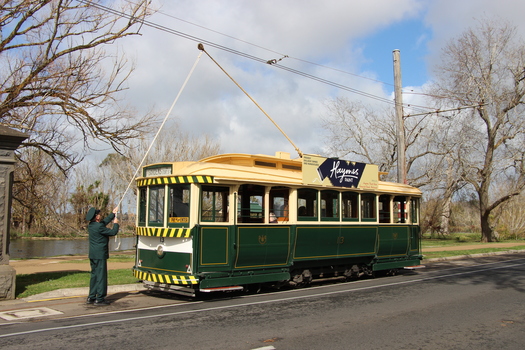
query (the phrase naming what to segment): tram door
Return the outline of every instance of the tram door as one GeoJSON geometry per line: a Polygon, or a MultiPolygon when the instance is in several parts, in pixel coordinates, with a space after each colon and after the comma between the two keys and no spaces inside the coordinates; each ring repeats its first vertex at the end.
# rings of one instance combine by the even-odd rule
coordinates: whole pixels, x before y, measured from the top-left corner
{"type": "Polygon", "coordinates": [[[210,271],[215,269],[219,270],[223,270],[228,267],[231,263],[232,256],[231,252],[233,245],[233,228],[228,223],[229,196],[230,188],[226,186],[202,186],[200,204],[200,219],[201,225],[197,231],[198,237],[198,248],[195,252],[197,255],[197,262],[200,267],[210,271]]]}
{"type": "Polygon", "coordinates": [[[273,187],[270,192],[269,197],[265,196],[266,187],[257,185],[248,184],[239,186],[238,197],[238,205],[239,205],[235,238],[236,245],[235,254],[236,254],[234,267],[239,269],[284,266],[288,264],[290,254],[291,234],[290,226],[286,225],[288,218],[288,201],[289,189],[285,187],[273,187]],[[270,203],[264,203],[267,197],[270,203]]]}

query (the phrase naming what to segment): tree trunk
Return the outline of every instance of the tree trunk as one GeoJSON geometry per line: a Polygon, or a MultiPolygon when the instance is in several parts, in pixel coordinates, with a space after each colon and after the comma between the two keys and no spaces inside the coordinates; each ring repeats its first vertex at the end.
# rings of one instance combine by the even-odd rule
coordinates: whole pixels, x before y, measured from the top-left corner
{"type": "Polygon", "coordinates": [[[440,216],[440,223],[439,234],[442,235],[447,235],[450,233],[449,230],[449,225],[451,210],[451,196],[446,196],[448,197],[444,198],[443,205],[440,216]]]}
{"type": "Polygon", "coordinates": [[[451,204],[453,195],[457,189],[457,181],[454,175],[454,163],[450,155],[446,156],[447,168],[446,174],[447,182],[447,186],[445,190],[443,201],[443,205],[440,217],[440,226],[439,235],[449,235],[449,225],[451,214],[451,204]]]}
{"type": "Polygon", "coordinates": [[[482,235],[481,240],[483,242],[493,242],[494,240],[494,236],[492,227],[490,226],[489,219],[489,215],[487,214],[483,214],[483,210],[480,216],[481,226],[481,231],[482,235]]]}
{"type": "Polygon", "coordinates": [[[489,203],[488,186],[486,186],[486,182],[483,182],[480,187],[479,194],[478,192],[480,202],[479,203],[480,216],[481,232],[482,236],[481,237],[481,242],[493,242],[493,231],[491,226],[489,220],[490,211],[488,211],[489,203]]]}

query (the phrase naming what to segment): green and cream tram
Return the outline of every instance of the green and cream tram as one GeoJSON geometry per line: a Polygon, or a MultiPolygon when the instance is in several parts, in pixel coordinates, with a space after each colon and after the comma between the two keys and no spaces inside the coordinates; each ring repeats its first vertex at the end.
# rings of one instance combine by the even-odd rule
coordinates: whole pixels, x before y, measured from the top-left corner
{"type": "Polygon", "coordinates": [[[419,264],[421,259],[419,228],[419,204],[421,193],[417,188],[402,184],[380,181],[377,166],[309,155],[291,160],[289,153],[279,152],[274,156],[238,154],[226,154],[214,156],[195,162],[178,162],[154,164],[143,167],[142,177],[137,178],[138,200],[136,261],[133,273],[151,289],[193,295],[197,292],[235,290],[261,284],[302,286],[321,278],[337,277],[350,279],[380,271],[385,272],[419,264]]]}

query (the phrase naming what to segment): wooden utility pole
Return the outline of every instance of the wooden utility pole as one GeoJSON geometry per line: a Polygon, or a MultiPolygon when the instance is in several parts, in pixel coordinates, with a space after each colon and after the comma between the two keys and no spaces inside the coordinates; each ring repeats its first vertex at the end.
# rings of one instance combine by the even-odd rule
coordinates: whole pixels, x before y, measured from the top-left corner
{"type": "Polygon", "coordinates": [[[395,104],[396,123],[397,139],[397,151],[398,155],[397,160],[397,181],[400,183],[406,184],[406,167],[405,144],[405,136],[402,101],[402,83],[401,74],[400,55],[400,51],[397,49],[393,51],[394,73],[395,104]]]}

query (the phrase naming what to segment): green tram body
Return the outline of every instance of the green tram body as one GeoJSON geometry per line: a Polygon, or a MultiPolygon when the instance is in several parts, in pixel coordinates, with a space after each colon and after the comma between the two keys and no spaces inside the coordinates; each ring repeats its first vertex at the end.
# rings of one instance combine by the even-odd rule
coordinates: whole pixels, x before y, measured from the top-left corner
{"type": "Polygon", "coordinates": [[[133,274],[151,289],[193,295],[197,292],[223,291],[241,289],[249,285],[272,284],[303,285],[320,278],[338,277],[353,278],[376,271],[388,271],[418,265],[422,259],[420,246],[418,216],[421,191],[408,185],[379,181],[378,171],[370,173],[377,178],[373,189],[354,187],[338,187],[325,183],[314,184],[306,183],[303,171],[306,167],[304,159],[290,159],[289,154],[278,152],[275,156],[232,154],[219,155],[196,162],[160,163],[143,167],[143,176],[137,179],[139,193],[138,200],[136,261],[133,274]]]}

